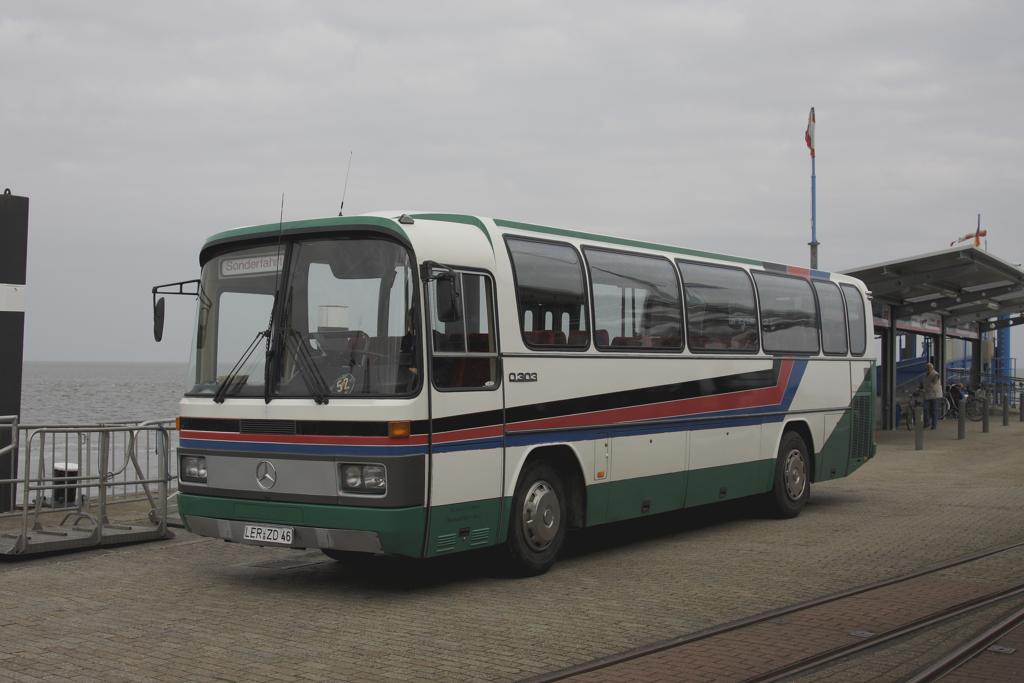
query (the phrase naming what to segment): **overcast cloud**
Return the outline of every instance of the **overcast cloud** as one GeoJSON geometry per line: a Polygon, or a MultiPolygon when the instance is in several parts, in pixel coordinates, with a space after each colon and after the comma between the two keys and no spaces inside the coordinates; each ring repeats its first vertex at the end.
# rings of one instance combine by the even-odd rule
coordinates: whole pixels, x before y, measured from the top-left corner
{"type": "Polygon", "coordinates": [[[1017,2],[370,2],[4,3],[0,19],[0,56],[3,66],[0,112],[0,186],[31,198],[25,357],[35,360],[187,360],[192,308],[185,300],[168,301],[168,330],[162,345],[151,341],[150,286],[198,275],[197,249],[210,234],[242,225],[277,221],[281,192],[285,193],[285,220],[336,215],[350,149],[354,155],[345,213],[398,208],[457,211],[584,229],[804,265],[808,262],[810,160],[802,137],[810,105],[817,111],[818,226],[823,269],[838,270],[945,248],[982,216],[990,251],[1015,264],[1024,260],[1024,233],[1020,225],[1024,180],[1024,4],[1017,2]]]}

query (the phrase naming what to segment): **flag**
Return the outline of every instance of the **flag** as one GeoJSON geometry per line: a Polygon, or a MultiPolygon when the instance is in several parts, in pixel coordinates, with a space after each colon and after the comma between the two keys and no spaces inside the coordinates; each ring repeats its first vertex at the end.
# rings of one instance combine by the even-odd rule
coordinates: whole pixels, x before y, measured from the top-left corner
{"type": "Polygon", "coordinates": [[[950,247],[952,247],[959,243],[973,240],[975,247],[981,247],[981,238],[987,236],[987,230],[983,229],[979,226],[975,232],[966,234],[950,243],[950,247]]]}
{"type": "Polygon", "coordinates": [[[811,157],[815,157],[814,126],[815,128],[815,115],[814,108],[812,107],[809,114],[808,123],[805,133],[805,141],[810,151],[811,157]]]}

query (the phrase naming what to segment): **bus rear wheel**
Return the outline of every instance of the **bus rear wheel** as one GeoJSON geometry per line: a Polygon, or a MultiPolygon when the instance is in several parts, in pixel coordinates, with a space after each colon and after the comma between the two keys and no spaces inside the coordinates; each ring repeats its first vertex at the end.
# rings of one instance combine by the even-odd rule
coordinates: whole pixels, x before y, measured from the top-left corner
{"type": "Polygon", "coordinates": [[[545,572],[553,565],[564,542],[567,516],[565,489],[558,471],[547,463],[538,461],[528,464],[520,476],[512,502],[511,519],[506,547],[516,573],[523,576],[537,575],[545,572]]]}
{"type": "Polygon", "coordinates": [[[780,445],[775,467],[774,483],[770,498],[772,508],[776,515],[782,518],[792,518],[797,516],[805,505],[810,493],[810,463],[808,449],[801,435],[794,431],[788,431],[783,436],[780,445]]]}

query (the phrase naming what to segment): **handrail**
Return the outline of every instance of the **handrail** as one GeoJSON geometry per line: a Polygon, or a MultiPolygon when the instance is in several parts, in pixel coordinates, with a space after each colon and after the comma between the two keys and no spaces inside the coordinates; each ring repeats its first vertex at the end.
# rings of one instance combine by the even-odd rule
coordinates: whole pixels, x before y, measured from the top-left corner
{"type": "Polygon", "coordinates": [[[7,415],[5,416],[0,416],[0,429],[8,429],[12,432],[11,441],[9,445],[0,448],[0,455],[16,452],[17,447],[19,428],[18,415],[7,415]]]}

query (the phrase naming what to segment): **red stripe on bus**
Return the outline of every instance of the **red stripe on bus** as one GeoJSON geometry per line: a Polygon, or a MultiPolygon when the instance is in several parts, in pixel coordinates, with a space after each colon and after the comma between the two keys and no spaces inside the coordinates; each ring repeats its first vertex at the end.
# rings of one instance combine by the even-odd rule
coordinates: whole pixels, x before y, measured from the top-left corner
{"type": "Polygon", "coordinates": [[[793,360],[782,361],[777,383],[774,387],[762,388],[703,397],[689,398],[649,405],[589,412],[574,415],[539,419],[514,423],[508,426],[508,433],[528,430],[541,429],[592,426],[673,417],[702,413],[779,404],[783,399],[793,365],[793,360]]]}
{"type": "Polygon", "coordinates": [[[464,429],[445,432],[435,433],[433,437],[433,443],[447,443],[457,441],[498,437],[502,436],[504,431],[502,425],[498,425],[464,429]]]}

